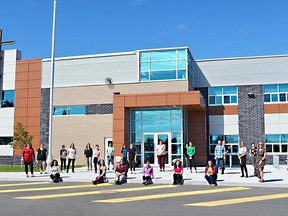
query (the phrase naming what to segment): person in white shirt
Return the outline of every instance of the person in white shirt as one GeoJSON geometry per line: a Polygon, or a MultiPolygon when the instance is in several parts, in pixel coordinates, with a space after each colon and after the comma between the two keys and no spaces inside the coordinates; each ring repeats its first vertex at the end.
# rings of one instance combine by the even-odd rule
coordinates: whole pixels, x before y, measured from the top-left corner
{"type": "Polygon", "coordinates": [[[241,141],[239,146],[238,153],[239,162],[241,166],[241,173],[242,173],[241,177],[244,177],[244,172],[245,170],[246,178],[248,178],[248,173],[246,165],[246,160],[247,148],[245,147],[245,143],[242,141],[241,141]]]}
{"type": "Polygon", "coordinates": [[[165,171],[165,163],[166,149],[166,145],[162,143],[164,142],[161,139],[159,142],[159,145],[157,145],[156,150],[158,161],[159,166],[160,168],[160,172],[165,171]]]}
{"type": "Polygon", "coordinates": [[[68,156],[68,162],[67,169],[67,173],[69,172],[69,168],[71,163],[72,163],[72,171],[74,174],[74,166],[76,158],[76,154],[77,152],[74,144],[73,142],[70,146],[70,147],[67,152],[68,156]]]}
{"type": "Polygon", "coordinates": [[[61,177],[60,176],[60,169],[58,165],[58,161],[57,160],[53,160],[51,164],[51,173],[50,177],[53,181],[54,183],[58,183],[62,181],[61,177]]]}

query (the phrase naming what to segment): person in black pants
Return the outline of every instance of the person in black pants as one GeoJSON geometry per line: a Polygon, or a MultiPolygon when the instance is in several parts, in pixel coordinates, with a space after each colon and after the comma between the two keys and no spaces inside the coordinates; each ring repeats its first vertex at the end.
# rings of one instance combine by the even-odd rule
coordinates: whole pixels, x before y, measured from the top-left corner
{"type": "Polygon", "coordinates": [[[239,162],[241,166],[241,173],[242,173],[241,177],[244,177],[244,172],[245,170],[246,178],[248,178],[248,173],[246,165],[246,161],[247,147],[246,149],[245,144],[244,142],[240,142],[240,146],[238,152],[238,156],[239,162]]]}
{"type": "Polygon", "coordinates": [[[128,150],[127,156],[130,167],[131,173],[132,175],[134,171],[134,175],[135,174],[136,160],[137,162],[136,157],[137,159],[137,153],[136,149],[132,143],[131,143],[128,150]]]}
{"type": "Polygon", "coordinates": [[[65,149],[65,145],[62,145],[62,147],[60,151],[60,159],[61,163],[60,168],[61,172],[63,170],[63,166],[65,171],[66,169],[66,164],[67,154],[67,150],[65,149]]]}

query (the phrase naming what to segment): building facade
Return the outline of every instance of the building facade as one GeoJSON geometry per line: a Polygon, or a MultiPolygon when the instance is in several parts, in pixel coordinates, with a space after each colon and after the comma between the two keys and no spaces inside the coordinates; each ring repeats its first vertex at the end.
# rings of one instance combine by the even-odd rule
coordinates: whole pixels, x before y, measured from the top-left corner
{"type": "MultiPolygon", "coordinates": [[[[57,58],[55,62],[55,76],[52,141],[52,155],[57,159],[62,145],[68,146],[74,142],[77,150],[77,164],[85,164],[83,153],[86,144],[90,143],[93,147],[98,143],[104,157],[107,144],[113,141],[116,156],[121,156],[121,146],[133,143],[137,149],[139,166],[148,158],[152,164],[157,164],[155,148],[161,139],[167,147],[166,163],[170,164],[174,158],[183,158],[183,146],[190,140],[196,147],[196,160],[199,165],[205,165],[208,158],[213,158],[215,145],[219,139],[225,140],[229,149],[229,156],[227,163],[238,164],[237,153],[239,141],[244,141],[249,150],[251,143],[265,142],[268,153],[267,163],[272,163],[273,155],[280,158],[280,163],[284,164],[287,157],[288,133],[288,55],[274,56],[195,60],[187,47],[143,50],[118,53],[57,58]]],[[[8,148],[6,144],[12,140],[14,126],[20,121],[34,137],[33,143],[34,149],[41,143],[48,147],[50,84],[50,59],[20,60],[19,51],[3,51],[4,57],[1,66],[1,79],[2,101],[0,111],[0,131],[1,149],[8,148]]],[[[2,164],[5,156],[1,155],[2,164]]],[[[19,156],[19,150],[14,153],[19,156]]]]}

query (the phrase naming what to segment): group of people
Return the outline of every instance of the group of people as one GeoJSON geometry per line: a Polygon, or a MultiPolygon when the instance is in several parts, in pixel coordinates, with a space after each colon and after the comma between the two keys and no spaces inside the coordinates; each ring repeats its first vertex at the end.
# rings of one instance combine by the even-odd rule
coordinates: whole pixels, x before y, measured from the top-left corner
{"type": "MultiPolygon", "coordinates": [[[[95,172],[96,174],[99,168],[99,173],[92,182],[96,184],[108,182],[106,176],[106,172],[111,165],[114,171],[114,154],[115,150],[110,142],[106,150],[107,160],[107,167],[105,164],[105,160],[101,158],[101,154],[98,143],[93,151],[89,142],[84,149],[84,155],[87,160],[87,169],[92,171],[92,161],[94,165],[95,172]]],[[[121,150],[122,158],[117,164],[115,171],[115,184],[122,184],[127,182],[127,174],[130,167],[131,174],[135,174],[135,169],[137,162],[137,151],[134,145],[131,143],[127,149],[127,145],[123,145],[121,150]]],[[[226,157],[229,149],[226,148],[225,141],[219,140],[214,152],[215,166],[212,160],[208,161],[207,165],[204,172],[205,178],[210,186],[217,186],[217,176],[219,168],[221,168],[221,174],[224,174],[226,157]]],[[[43,173],[47,174],[46,169],[47,165],[46,163],[48,152],[41,143],[35,154],[31,143],[27,143],[22,152],[23,161],[24,161],[26,177],[30,177],[28,173],[28,167],[30,167],[31,177],[35,177],[33,170],[33,165],[35,158],[41,175],[43,173]]],[[[71,143],[67,151],[64,144],[60,151],[60,159],[61,165],[58,166],[58,160],[53,160],[51,164],[51,179],[55,182],[61,182],[60,172],[64,169],[68,173],[71,164],[73,174],[77,152],[74,143],[71,143]],[[68,165],[65,164],[68,159],[68,165]]],[[[264,172],[265,161],[267,154],[263,144],[261,141],[257,147],[252,142],[249,154],[253,159],[254,171],[254,175],[258,177],[260,182],[264,182],[264,172]]],[[[195,159],[196,148],[191,141],[184,148],[184,154],[187,168],[192,174],[192,169],[193,167],[198,174],[195,159]]],[[[241,170],[241,177],[249,178],[246,163],[248,152],[244,142],[240,142],[238,150],[238,157],[241,170]]],[[[173,184],[183,184],[183,175],[184,171],[181,159],[175,159],[173,162],[173,184]]],[[[164,143],[160,140],[156,148],[156,150],[160,172],[165,171],[165,165],[166,147],[164,143]]],[[[149,160],[148,159],[143,167],[143,175],[142,179],[144,185],[153,184],[154,172],[149,160]]]]}

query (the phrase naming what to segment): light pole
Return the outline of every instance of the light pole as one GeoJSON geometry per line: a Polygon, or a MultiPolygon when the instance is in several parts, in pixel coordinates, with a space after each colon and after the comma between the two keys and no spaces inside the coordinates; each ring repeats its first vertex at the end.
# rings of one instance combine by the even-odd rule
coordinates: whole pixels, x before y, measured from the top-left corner
{"type": "Polygon", "coordinates": [[[54,90],[54,70],[55,52],[55,40],[56,22],[56,16],[57,0],[54,0],[53,20],[52,35],[52,39],[51,58],[51,74],[50,93],[50,103],[49,122],[49,145],[47,162],[48,166],[47,167],[47,171],[50,172],[51,167],[51,163],[53,159],[52,152],[52,133],[53,115],[53,108],[54,90]]]}

